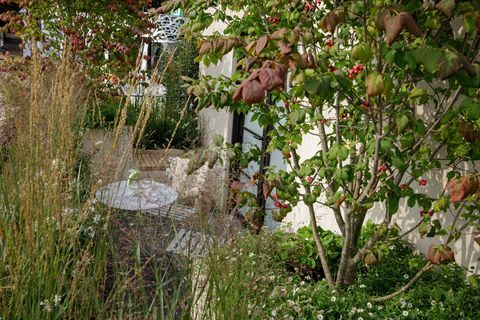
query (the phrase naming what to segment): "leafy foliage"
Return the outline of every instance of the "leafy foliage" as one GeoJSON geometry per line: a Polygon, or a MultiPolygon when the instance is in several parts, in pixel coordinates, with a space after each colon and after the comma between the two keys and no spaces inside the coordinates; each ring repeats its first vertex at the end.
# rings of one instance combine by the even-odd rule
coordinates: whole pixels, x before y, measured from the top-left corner
{"type": "MultiPolygon", "coordinates": [[[[336,277],[330,271],[325,246],[317,236],[315,214],[310,215],[316,246],[329,286],[353,283],[358,263],[367,259],[373,264],[378,264],[379,253],[371,251],[378,245],[399,236],[391,217],[398,214],[402,201],[425,212],[437,211],[439,215],[456,208],[456,216],[475,226],[478,222],[478,194],[461,199],[469,204],[458,208],[459,195],[431,194],[428,178],[434,170],[441,169],[447,171],[449,180],[463,175],[459,164],[480,159],[479,144],[480,121],[478,111],[479,70],[478,33],[480,29],[480,4],[476,1],[463,2],[441,1],[435,4],[425,1],[423,6],[412,0],[399,3],[387,0],[369,1],[313,2],[274,0],[262,2],[244,0],[235,2],[215,1],[168,1],[183,6],[191,21],[184,29],[186,36],[199,37],[199,60],[208,65],[217,62],[232,49],[238,61],[238,71],[231,77],[204,77],[191,83],[190,92],[195,96],[200,108],[211,107],[249,114],[261,127],[270,127],[268,151],[281,150],[290,170],[284,171],[271,167],[265,176],[255,176],[269,184],[267,190],[276,190],[277,201],[282,204],[274,216],[280,220],[302,201],[313,213],[321,206],[329,208],[343,235],[341,260],[336,277]],[[382,203],[386,206],[384,221],[368,242],[359,247],[360,231],[371,208],[382,203]],[[305,157],[298,151],[307,133],[318,137],[318,148],[313,156],[305,157]],[[215,21],[226,22],[223,34],[201,35],[215,21]]],[[[450,234],[440,246],[446,251],[450,242],[458,239],[463,228],[442,226],[439,219],[430,219],[420,232],[428,236],[450,234]]],[[[254,159],[247,152],[243,158],[243,164],[254,159]]]]}

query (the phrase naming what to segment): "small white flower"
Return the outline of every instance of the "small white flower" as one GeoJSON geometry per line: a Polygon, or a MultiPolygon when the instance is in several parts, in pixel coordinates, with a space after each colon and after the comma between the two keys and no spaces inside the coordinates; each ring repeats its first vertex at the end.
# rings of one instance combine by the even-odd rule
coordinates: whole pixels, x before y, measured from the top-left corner
{"type": "Polygon", "coordinates": [[[336,297],[334,296],[332,296],[331,299],[332,302],[336,302],[336,297]]]}
{"type": "Polygon", "coordinates": [[[93,223],[96,224],[98,224],[100,222],[101,216],[98,214],[96,214],[93,219],[93,223]]]}
{"type": "Polygon", "coordinates": [[[372,308],[372,303],[368,302],[367,305],[368,308],[372,308]]]}
{"type": "Polygon", "coordinates": [[[377,310],[381,311],[382,309],[383,311],[383,306],[379,305],[378,307],[377,305],[377,310]]]}
{"type": "Polygon", "coordinates": [[[366,288],[366,285],[364,284],[359,285],[360,288],[366,288]]]}
{"type": "Polygon", "coordinates": [[[391,250],[393,250],[397,247],[395,245],[391,245],[389,248],[391,250]]]}
{"type": "Polygon", "coordinates": [[[61,301],[61,296],[56,294],[54,297],[54,301],[53,299],[54,305],[55,307],[59,305],[61,301]]]}
{"type": "Polygon", "coordinates": [[[405,309],[402,313],[403,316],[407,317],[409,314],[410,313],[406,310],[405,309]]]}
{"type": "Polygon", "coordinates": [[[357,310],[358,313],[363,313],[364,311],[364,309],[360,308],[358,309],[357,310]]]}
{"type": "Polygon", "coordinates": [[[318,315],[317,318],[317,320],[323,320],[324,318],[324,316],[322,315],[318,315]]]}
{"type": "Polygon", "coordinates": [[[43,306],[44,310],[48,312],[51,312],[52,309],[49,301],[47,300],[45,300],[39,303],[41,304],[39,305],[43,306]]]}
{"type": "Polygon", "coordinates": [[[371,312],[368,313],[369,317],[374,318],[374,314],[371,312]]]}
{"type": "Polygon", "coordinates": [[[250,253],[249,256],[251,258],[255,256],[255,254],[254,253],[250,253]]]}
{"type": "Polygon", "coordinates": [[[271,313],[273,317],[276,317],[277,313],[277,310],[275,309],[273,309],[271,313]]]}
{"type": "Polygon", "coordinates": [[[300,285],[303,286],[305,285],[305,281],[301,281],[300,285]]]}
{"type": "Polygon", "coordinates": [[[404,279],[409,279],[409,275],[407,274],[405,274],[403,275],[404,279]]]}
{"type": "Polygon", "coordinates": [[[412,303],[408,303],[407,307],[410,309],[413,307],[412,303]]]}
{"type": "Polygon", "coordinates": [[[363,317],[359,317],[359,318],[356,319],[358,320],[363,320],[363,317]]]}

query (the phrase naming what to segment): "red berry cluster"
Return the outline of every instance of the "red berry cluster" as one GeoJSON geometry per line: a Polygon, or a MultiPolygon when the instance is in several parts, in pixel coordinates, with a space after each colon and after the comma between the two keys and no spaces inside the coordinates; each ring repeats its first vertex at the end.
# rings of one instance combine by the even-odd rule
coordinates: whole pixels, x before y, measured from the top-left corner
{"type": "Polygon", "coordinates": [[[274,202],[274,206],[281,209],[285,209],[289,206],[286,204],[285,204],[278,200],[278,198],[277,194],[274,194],[273,197],[274,202]]]}
{"type": "Polygon", "coordinates": [[[313,10],[315,8],[315,4],[312,2],[306,2],[304,8],[305,11],[308,12],[311,10],[313,10]]]}
{"type": "Polygon", "coordinates": [[[280,18],[278,17],[269,17],[268,20],[268,22],[272,24],[276,24],[280,22],[280,18]]]}
{"type": "Polygon", "coordinates": [[[359,73],[363,71],[364,70],[364,66],[360,65],[357,65],[352,68],[348,70],[349,75],[348,78],[353,79],[357,77],[359,73]]]}
{"type": "Polygon", "coordinates": [[[406,184],[400,184],[399,186],[401,190],[404,190],[408,188],[408,185],[406,184]]]}
{"type": "Polygon", "coordinates": [[[326,40],[325,43],[328,49],[332,48],[333,47],[335,43],[333,39],[329,38],[331,39],[326,40]]]}
{"type": "Polygon", "coordinates": [[[428,181],[427,180],[422,178],[422,179],[419,180],[418,183],[420,186],[426,186],[428,181]]]}
{"type": "Polygon", "coordinates": [[[306,176],[306,180],[310,185],[314,180],[314,178],[310,176],[308,176],[307,178],[306,176]]]}
{"type": "Polygon", "coordinates": [[[370,104],[368,101],[364,101],[366,102],[363,102],[363,106],[365,110],[369,110],[371,105],[370,104]]]}
{"type": "Polygon", "coordinates": [[[386,172],[388,169],[388,167],[384,164],[382,164],[378,166],[377,171],[382,172],[386,172]]]}

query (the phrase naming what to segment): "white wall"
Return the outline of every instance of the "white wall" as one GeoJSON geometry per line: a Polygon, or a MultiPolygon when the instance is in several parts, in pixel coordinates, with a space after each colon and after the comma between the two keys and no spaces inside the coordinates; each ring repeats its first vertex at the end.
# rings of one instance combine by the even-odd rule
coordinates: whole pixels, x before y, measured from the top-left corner
{"type": "MultiPolygon", "coordinates": [[[[199,115],[200,121],[201,142],[203,146],[209,146],[215,133],[222,135],[226,141],[231,141],[233,118],[233,114],[223,110],[218,111],[212,108],[208,108],[201,111],[199,115]]],[[[233,49],[229,54],[225,55],[221,61],[216,65],[211,64],[207,68],[204,64],[200,64],[200,74],[203,75],[213,75],[211,76],[220,75],[231,76],[235,71],[235,66],[233,53],[233,49]]],[[[219,22],[214,22],[203,34],[207,36],[210,35],[214,32],[221,32],[225,29],[226,24],[219,22]]]]}

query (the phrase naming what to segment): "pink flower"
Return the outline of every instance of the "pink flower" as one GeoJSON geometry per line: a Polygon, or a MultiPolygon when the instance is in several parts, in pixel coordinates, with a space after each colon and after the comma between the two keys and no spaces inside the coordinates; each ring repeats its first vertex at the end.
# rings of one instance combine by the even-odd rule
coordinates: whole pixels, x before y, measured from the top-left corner
{"type": "Polygon", "coordinates": [[[418,183],[420,186],[426,186],[428,181],[427,180],[422,178],[422,179],[419,180],[418,183]]]}

